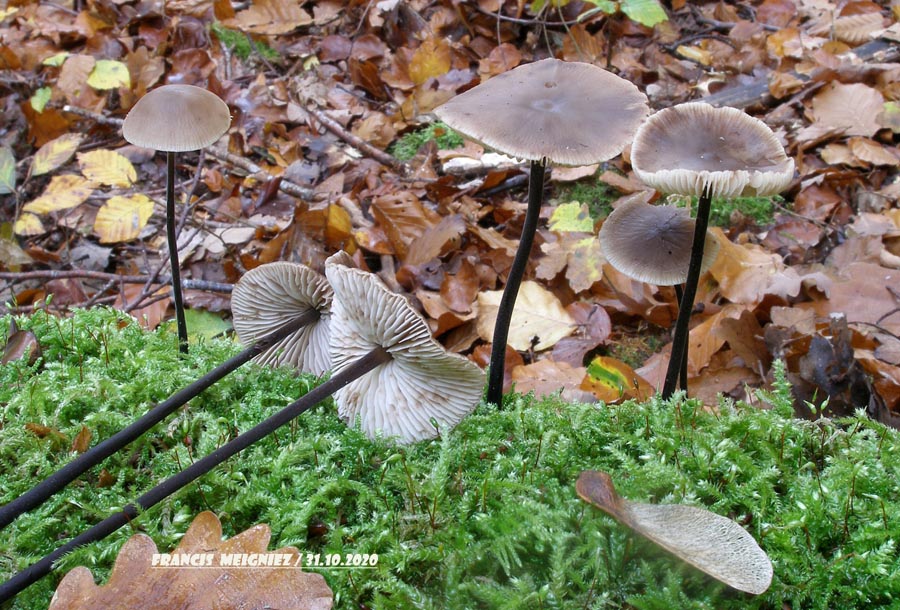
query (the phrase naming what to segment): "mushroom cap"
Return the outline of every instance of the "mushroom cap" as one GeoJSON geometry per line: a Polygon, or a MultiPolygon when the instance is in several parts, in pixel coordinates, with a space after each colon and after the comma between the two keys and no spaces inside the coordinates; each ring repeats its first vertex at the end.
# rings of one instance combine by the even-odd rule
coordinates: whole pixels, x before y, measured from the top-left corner
{"type": "MultiPolygon", "coordinates": [[[[621,205],[612,212],[604,222],[599,233],[601,247],[607,260],[615,269],[635,280],[661,286],[680,284],[686,281],[691,253],[695,221],[690,217],[687,209],[664,205],[652,205],[640,200],[633,200],[621,205]]],[[[718,253],[719,245],[715,237],[707,231],[701,270],[705,271],[712,265],[718,253]]]]}
{"type": "Polygon", "coordinates": [[[495,150],[521,159],[538,160],[545,158],[556,164],[571,166],[588,165],[607,160],[619,154],[631,140],[636,129],[649,113],[646,96],[632,83],[594,65],[581,62],[567,62],[551,58],[524,65],[499,75],[457,96],[434,110],[435,114],[449,126],[467,137],[495,150]]]}
{"type": "Polygon", "coordinates": [[[196,150],[206,147],[218,140],[228,129],[231,123],[231,116],[227,105],[219,97],[205,89],[196,86],[176,84],[161,86],[147,93],[134,105],[125,118],[123,126],[123,136],[131,144],[160,151],[177,152],[196,150]]]}
{"type": "Polygon", "coordinates": [[[363,431],[371,438],[380,435],[393,438],[403,444],[435,437],[439,433],[431,422],[432,418],[442,427],[453,427],[475,408],[481,398],[485,382],[484,373],[477,365],[460,355],[449,353],[433,338],[424,318],[412,308],[403,296],[392,292],[373,274],[328,260],[326,264],[326,275],[334,290],[331,348],[333,371],[335,375],[379,345],[393,358],[334,393],[339,415],[349,425],[354,425],[358,417],[363,431]]]}
{"type": "Polygon", "coordinates": [[[764,196],[776,194],[786,188],[793,178],[794,164],[770,128],[763,122],[735,108],[725,107],[718,108],[704,103],[685,103],[659,111],[650,117],[637,131],[631,151],[631,160],[634,171],[643,182],[664,193],[699,196],[708,188],[713,197],[764,196]]]}
{"type": "Polygon", "coordinates": [[[234,287],[231,300],[234,328],[241,342],[246,345],[253,343],[300,315],[310,310],[319,311],[319,321],[305,326],[258,355],[254,360],[260,363],[272,366],[291,365],[300,370],[320,375],[330,368],[329,335],[331,320],[332,290],[324,276],[303,265],[287,262],[274,262],[259,266],[247,272],[234,287]]]}

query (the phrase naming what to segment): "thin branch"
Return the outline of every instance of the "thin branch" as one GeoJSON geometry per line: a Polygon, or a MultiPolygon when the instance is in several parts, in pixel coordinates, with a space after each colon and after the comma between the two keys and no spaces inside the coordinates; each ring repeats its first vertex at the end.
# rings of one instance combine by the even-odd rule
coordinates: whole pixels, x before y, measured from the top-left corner
{"type": "Polygon", "coordinates": [[[388,153],[372,145],[355,135],[349,132],[335,120],[320,110],[313,108],[306,111],[326,129],[366,155],[382,164],[391,168],[397,171],[405,173],[408,169],[406,165],[388,153]]]}
{"type": "MultiPolygon", "coordinates": [[[[121,275],[112,273],[84,270],[35,270],[22,272],[0,272],[0,280],[15,282],[29,280],[45,280],[77,278],[119,282],[129,284],[145,284],[149,276],[143,275],[121,275]]],[[[188,279],[183,282],[185,288],[215,292],[230,293],[233,288],[233,284],[188,279]]],[[[170,277],[160,277],[158,282],[165,284],[170,282],[170,277]]]]}
{"type": "MultiPolygon", "coordinates": [[[[273,176],[251,161],[243,157],[233,154],[222,148],[218,147],[210,147],[206,149],[207,155],[215,158],[221,161],[242,169],[258,181],[266,183],[272,180],[273,176]]],[[[306,200],[315,199],[317,195],[314,190],[309,188],[298,185],[283,178],[279,185],[279,190],[289,195],[306,200]]]]}

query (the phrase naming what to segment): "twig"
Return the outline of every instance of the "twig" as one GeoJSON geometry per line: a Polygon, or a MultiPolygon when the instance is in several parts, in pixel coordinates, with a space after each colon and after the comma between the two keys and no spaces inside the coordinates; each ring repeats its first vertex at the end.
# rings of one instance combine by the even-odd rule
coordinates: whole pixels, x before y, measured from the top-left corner
{"type": "Polygon", "coordinates": [[[355,135],[349,132],[336,121],[320,110],[313,108],[306,111],[313,117],[326,129],[366,155],[382,164],[405,174],[409,167],[388,153],[372,145],[355,135]]]}
{"type": "Polygon", "coordinates": [[[74,114],[91,120],[99,124],[120,128],[125,120],[115,117],[109,117],[105,115],[87,110],[76,106],[69,105],[65,105],[61,107],[63,112],[74,114]]]}
{"type": "MultiPolygon", "coordinates": [[[[226,163],[230,164],[245,171],[260,182],[268,182],[274,178],[260,167],[251,161],[243,157],[231,153],[224,149],[217,147],[211,147],[205,150],[208,155],[226,163]]],[[[314,190],[309,188],[298,185],[283,178],[279,185],[279,190],[285,193],[301,199],[307,200],[316,198],[317,196],[314,190]]]]}
{"type": "MultiPolygon", "coordinates": [[[[0,272],[0,280],[5,280],[11,282],[30,280],[47,280],[60,279],[83,278],[134,284],[144,284],[149,276],[141,275],[121,275],[112,273],[84,270],[35,270],[22,272],[0,272]]],[[[187,279],[183,282],[185,288],[215,292],[230,293],[233,288],[233,284],[187,279]]],[[[160,277],[159,282],[163,284],[171,282],[169,277],[160,277]]]]}

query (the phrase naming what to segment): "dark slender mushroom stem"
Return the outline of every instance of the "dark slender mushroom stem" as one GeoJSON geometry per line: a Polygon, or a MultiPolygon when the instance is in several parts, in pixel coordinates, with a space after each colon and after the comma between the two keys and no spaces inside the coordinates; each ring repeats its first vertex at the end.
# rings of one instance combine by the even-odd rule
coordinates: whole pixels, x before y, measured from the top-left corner
{"type": "Polygon", "coordinates": [[[37,507],[89,469],[135,440],[175,410],[254,357],[303,327],[316,321],[320,315],[317,310],[309,310],[253,344],[247,349],[228,360],[156,406],[130,425],[82,454],[15,499],[0,507],[0,529],[7,526],[21,514],[37,507]]]}
{"type": "MultiPolygon", "coordinates": [[[[688,343],[686,341],[682,355],[682,362],[680,370],[680,376],[679,380],[680,386],[686,393],[688,387],[687,382],[688,378],[687,373],[687,363],[688,343]]],[[[683,285],[677,283],[674,287],[677,302],[680,308],[683,298],[684,291],[683,290],[683,285]]]]}
{"type": "Polygon", "coordinates": [[[0,605],[53,570],[55,561],[76,548],[102,539],[139,516],[140,511],[147,510],[236,454],[283,426],[352,381],[390,360],[391,356],[384,348],[377,347],[351,365],[282,410],[155,487],[124,508],[79,535],[0,585],[0,605]]]}
{"type": "Polygon", "coordinates": [[[167,167],[166,198],[166,220],[167,238],[171,270],[172,286],[179,344],[179,349],[183,354],[188,352],[188,336],[183,301],[176,230],[175,203],[175,152],[166,151],[167,167]]]}
{"type": "Polygon", "coordinates": [[[519,245],[510,270],[498,310],[492,342],[487,398],[487,402],[502,406],[502,399],[506,348],[510,323],[516,299],[532,247],[543,200],[543,187],[546,159],[532,161],[530,165],[528,200],[526,214],[519,245]]]}
{"type": "MultiPolygon", "coordinates": [[[[671,353],[662,394],[663,399],[668,399],[673,395],[677,384],[682,361],[686,361],[688,345],[689,324],[700,276],[711,202],[711,194],[707,188],[699,198],[697,215],[693,238],[691,256],[683,294],[679,304],[679,311],[676,323],[671,353]]],[[[687,391],[686,382],[682,390],[687,391]]]]}

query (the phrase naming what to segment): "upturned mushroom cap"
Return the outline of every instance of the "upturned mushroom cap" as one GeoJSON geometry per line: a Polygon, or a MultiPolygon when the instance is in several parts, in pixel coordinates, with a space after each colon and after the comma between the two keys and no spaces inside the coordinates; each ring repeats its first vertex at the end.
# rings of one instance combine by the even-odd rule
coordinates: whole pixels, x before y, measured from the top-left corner
{"type": "Polygon", "coordinates": [[[607,160],[619,154],[631,140],[635,131],[649,112],[646,96],[632,83],[594,65],[580,62],[566,62],[551,58],[524,65],[499,75],[455,97],[434,111],[441,120],[465,136],[497,151],[525,160],[539,160],[546,158],[553,163],[570,166],[587,165],[607,160]]]}
{"type": "Polygon", "coordinates": [[[177,152],[196,150],[206,147],[215,142],[229,129],[231,118],[228,106],[219,97],[205,89],[191,85],[165,85],[150,91],[137,102],[125,118],[123,126],[123,136],[131,144],[160,151],[177,152]]]}
{"type": "Polygon", "coordinates": [[[391,355],[391,360],[349,384],[335,394],[340,417],[350,426],[360,419],[362,430],[369,436],[394,437],[399,443],[409,443],[435,437],[438,432],[430,421],[434,419],[440,427],[453,427],[479,403],[484,385],[484,371],[464,357],[449,353],[432,337],[426,322],[409,304],[403,296],[393,293],[374,275],[330,260],[326,262],[326,275],[334,290],[331,348],[333,372],[336,374],[379,345],[391,355]]]}
{"type": "Polygon", "coordinates": [[[253,343],[305,312],[312,310],[319,312],[319,320],[302,328],[294,334],[282,340],[255,358],[257,362],[272,366],[291,365],[300,370],[320,375],[330,368],[329,329],[331,322],[332,289],[322,275],[303,265],[286,262],[273,262],[255,268],[247,272],[234,287],[231,300],[234,328],[241,342],[246,345],[253,343]]]}
{"type": "Polygon", "coordinates": [[[700,196],[707,187],[713,197],[762,196],[777,194],[789,185],[794,175],[794,161],[789,158],[775,135],[765,123],[737,109],[726,107],[718,108],[702,103],[687,103],[661,110],[652,116],[637,130],[631,150],[631,160],[634,171],[643,182],[662,192],[676,194],[700,196]]]}
{"type": "MultiPolygon", "coordinates": [[[[686,281],[689,266],[695,222],[690,216],[687,209],[664,205],[650,205],[638,199],[623,204],[614,210],[604,222],[599,233],[601,247],[607,260],[615,269],[635,280],[661,286],[680,284],[686,281]]],[[[713,263],[718,253],[719,245],[713,234],[707,232],[701,271],[707,270],[713,263]]]]}

